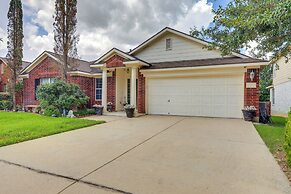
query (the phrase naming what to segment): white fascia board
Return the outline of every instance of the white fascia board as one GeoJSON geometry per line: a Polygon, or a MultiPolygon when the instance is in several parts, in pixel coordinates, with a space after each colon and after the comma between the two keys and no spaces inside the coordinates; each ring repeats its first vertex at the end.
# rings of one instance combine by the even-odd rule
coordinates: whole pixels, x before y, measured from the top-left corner
{"type": "Polygon", "coordinates": [[[79,71],[72,71],[74,72],[69,72],[67,73],[73,76],[77,76],[90,77],[100,77],[103,75],[101,73],[97,73],[93,74],[85,72],[79,71]]]}
{"type": "Polygon", "coordinates": [[[123,53],[118,50],[114,48],[115,49],[113,49],[108,53],[96,61],[95,64],[98,64],[105,59],[110,56],[114,53],[116,53],[121,56],[127,58],[131,60],[134,60],[135,58],[127,54],[123,53]]]}

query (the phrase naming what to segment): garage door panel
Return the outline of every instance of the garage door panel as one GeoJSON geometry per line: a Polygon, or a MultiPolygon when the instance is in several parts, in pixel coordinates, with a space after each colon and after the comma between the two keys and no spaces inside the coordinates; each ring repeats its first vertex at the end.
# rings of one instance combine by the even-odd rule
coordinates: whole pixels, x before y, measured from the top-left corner
{"type": "Polygon", "coordinates": [[[217,117],[240,118],[242,117],[241,110],[243,106],[243,74],[239,76],[202,77],[190,78],[178,78],[156,79],[148,79],[148,114],[167,114],[174,115],[197,116],[217,117]]]}

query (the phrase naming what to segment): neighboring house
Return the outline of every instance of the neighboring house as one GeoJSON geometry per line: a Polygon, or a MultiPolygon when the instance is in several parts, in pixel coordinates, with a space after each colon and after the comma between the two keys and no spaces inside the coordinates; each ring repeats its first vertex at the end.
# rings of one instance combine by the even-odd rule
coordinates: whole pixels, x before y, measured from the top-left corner
{"type": "MultiPolygon", "coordinates": [[[[11,76],[12,72],[8,65],[8,60],[9,59],[0,57],[0,93],[8,93],[9,87],[9,81],[11,80],[11,76]]],[[[20,105],[22,104],[22,93],[17,93],[16,96],[16,102],[19,106],[20,105]]],[[[22,69],[26,68],[30,63],[31,62],[27,62],[23,61],[22,64],[22,69]]]]}
{"type": "Polygon", "coordinates": [[[274,61],[273,70],[273,85],[269,87],[270,89],[270,98],[272,106],[271,105],[272,114],[275,115],[284,115],[286,116],[290,110],[291,104],[291,63],[290,58],[287,64],[285,57],[281,57],[280,59],[275,62],[274,61]]]}
{"type": "MultiPolygon", "coordinates": [[[[236,118],[242,118],[241,109],[245,106],[254,106],[259,109],[259,75],[261,66],[268,65],[266,61],[256,59],[237,53],[222,57],[220,51],[203,49],[208,43],[202,40],[194,38],[186,34],[170,28],[165,28],[128,53],[114,48],[93,62],[80,61],[79,67],[74,71],[69,73],[71,82],[79,84],[81,88],[90,98],[90,105],[101,104],[106,108],[108,102],[112,103],[114,111],[123,111],[124,104],[128,103],[136,107],[137,112],[149,114],[193,116],[236,118]]],[[[59,76],[59,71],[56,66],[57,58],[53,53],[45,52],[29,66],[23,70],[24,86],[24,106],[38,104],[35,97],[35,89],[39,84],[51,82],[54,78],[59,76]]]]}

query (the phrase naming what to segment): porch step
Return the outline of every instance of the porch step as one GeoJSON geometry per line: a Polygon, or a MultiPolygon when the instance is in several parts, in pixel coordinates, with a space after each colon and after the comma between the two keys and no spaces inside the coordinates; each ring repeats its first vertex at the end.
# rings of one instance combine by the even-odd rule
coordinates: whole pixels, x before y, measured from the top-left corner
{"type": "MultiPolygon", "coordinates": [[[[103,115],[106,116],[115,116],[122,117],[126,117],[126,113],[124,112],[104,112],[103,115]]],[[[135,112],[135,117],[145,116],[144,115],[146,114],[136,113],[135,112]]]]}

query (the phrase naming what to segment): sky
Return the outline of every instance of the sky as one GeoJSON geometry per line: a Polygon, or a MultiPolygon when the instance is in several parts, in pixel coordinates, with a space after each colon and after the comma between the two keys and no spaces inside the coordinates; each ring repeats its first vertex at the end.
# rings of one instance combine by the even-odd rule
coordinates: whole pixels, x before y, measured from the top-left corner
{"type": "MultiPolygon", "coordinates": [[[[219,5],[224,6],[231,0],[78,0],[78,16],[77,32],[80,36],[80,40],[78,46],[78,53],[80,58],[89,61],[94,60],[113,47],[115,47],[127,52],[166,26],[171,27],[189,34],[190,29],[195,26],[199,29],[209,26],[213,19],[212,9],[217,9],[219,5]]],[[[53,38],[53,24],[54,4],[55,0],[22,0],[24,16],[24,60],[28,61],[32,61],[45,50],[53,51],[53,38]]],[[[9,0],[0,0],[0,37],[4,40],[0,45],[0,56],[5,56],[7,52],[6,46],[7,36],[7,13],[9,5],[9,0]]]]}

